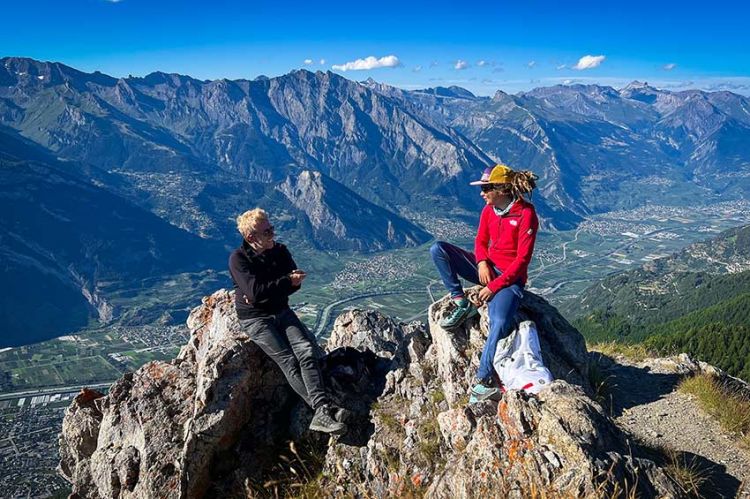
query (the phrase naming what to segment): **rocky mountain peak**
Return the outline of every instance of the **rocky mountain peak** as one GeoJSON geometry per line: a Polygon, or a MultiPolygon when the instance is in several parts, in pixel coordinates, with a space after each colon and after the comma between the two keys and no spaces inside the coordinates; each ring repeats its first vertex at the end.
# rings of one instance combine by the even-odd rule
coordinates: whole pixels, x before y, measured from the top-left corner
{"type": "Polygon", "coordinates": [[[303,170],[287,177],[277,188],[310,224],[315,240],[325,247],[335,247],[342,244],[348,244],[359,250],[370,248],[384,248],[388,245],[400,245],[411,246],[427,241],[430,237],[423,230],[398,216],[364,199],[329,177],[317,171],[303,170]]]}
{"type": "Polygon", "coordinates": [[[534,489],[578,496],[609,495],[628,487],[643,497],[679,497],[679,491],[663,469],[647,458],[638,457],[601,406],[590,397],[587,356],[582,336],[542,299],[528,292],[520,309],[523,317],[537,322],[544,360],[557,379],[537,396],[510,390],[501,401],[466,406],[466,397],[486,333],[487,313],[483,307],[480,318],[451,335],[436,324],[451,308],[447,297],[431,305],[428,324],[400,324],[376,312],[351,310],[337,319],[323,358],[323,370],[336,400],[353,412],[347,435],[329,441],[305,434],[311,411],[291,393],[280,372],[239,328],[231,293],[221,290],[204,299],[187,320],[192,337],[172,362],[152,362],[116,381],[107,396],[91,391],[82,392],[67,410],[61,437],[61,471],[72,481],[74,494],[83,497],[181,497],[230,496],[263,493],[262,484],[278,480],[279,454],[290,440],[310,444],[321,459],[300,464],[314,477],[325,471],[314,485],[321,495],[388,496],[470,497],[488,491],[500,496],[524,496],[534,489]]]}

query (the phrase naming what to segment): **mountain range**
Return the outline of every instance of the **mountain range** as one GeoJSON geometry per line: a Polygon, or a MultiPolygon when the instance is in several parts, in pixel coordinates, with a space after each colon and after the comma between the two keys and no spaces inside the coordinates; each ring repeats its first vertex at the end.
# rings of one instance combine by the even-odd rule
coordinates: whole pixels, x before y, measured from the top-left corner
{"type": "MultiPolygon", "coordinates": [[[[239,243],[233,220],[239,212],[256,205],[269,209],[283,237],[325,250],[373,251],[422,244],[432,236],[409,217],[414,213],[462,218],[473,225],[482,202],[471,182],[496,160],[538,173],[540,190],[533,200],[547,229],[569,229],[589,214],[636,206],[655,199],[664,204],[683,204],[744,197],[750,184],[750,117],[749,99],[729,92],[669,92],[636,82],[621,90],[595,85],[554,86],[511,96],[499,91],[492,97],[479,97],[459,87],[407,91],[372,81],[354,82],[331,72],[296,71],[274,78],[205,81],[178,74],[153,73],[143,77],[116,78],[98,72],[86,73],[61,64],[24,58],[0,58],[0,134],[3,150],[4,195],[15,229],[7,221],[0,236],[0,251],[13,257],[6,282],[26,282],[14,265],[45,270],[49,265],[37,248],[49,248],[42,226],[27,222],[27,212],[47,213],[32,192],[54,192],[58,210],[100,215],[89,219],[60,215],[73,223],[54,244],[84,249],[83,258],[64,252],[55,256],[57,266],[86,279],[53,278],[43,271],[38,279],[64,284],[86,299],[76,310],[106,310],[94,296],[104,268],[109,268],[110,280],[126,280],[134,273],[176,272],[186,268],[224,268],[216,255],[239,243]],[[153,255],[161,255],[162,266],[122,269],[104,257],[96,272],[87,267],[108,244],[130,255],[143,255],[146,239],[153,255]],[[132,216],[121,216],[113,231],[110,202],[132,211],[132,216]],[[153,235],[144,237],[142,217],[152,216],[153,235]],[[99,205],[73,188],[74,184],[102,198],[99,205]],[[48,179],[66,178],[65,188],[52,187],[48,179]],[[24,246],[17,246],[18,226],[24,226],[24,246]],[[81,237],[89,228],[97,237],[81,237]],[[27,201],[14,202],[23,191],[27,201]]],[[[39,305],[37,297],[18,297],[27,311],[39,305]]],[[[17,304],[7,302],[11,315],[17,304]]]]}

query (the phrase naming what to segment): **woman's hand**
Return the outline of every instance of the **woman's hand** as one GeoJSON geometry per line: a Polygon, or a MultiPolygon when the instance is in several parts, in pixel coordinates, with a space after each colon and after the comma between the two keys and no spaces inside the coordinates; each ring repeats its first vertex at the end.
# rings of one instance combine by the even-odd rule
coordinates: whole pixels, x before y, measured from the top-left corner
{"type": "Polygon", "coordinates": [[[487,287],[485,286],[479,291],[478,295],[478,299],[481,303],[485,303],[489,301],[493,296],[495,293],[487,287]]]}
{"type": "Polygon", "coordinates": [[[291,279],[293,287],[297,287],[301,286],[302,282],[306,276],[305,272],[299,269],[297,269],[288,275],[291,279]]]}
{"type": "Polygon", "coordinates": [[[485,261],[481,261],[478,265],[478,271],[479,279],[481,284],[486,286],[494,277],[494,272],[491,266],[485,261]]]}

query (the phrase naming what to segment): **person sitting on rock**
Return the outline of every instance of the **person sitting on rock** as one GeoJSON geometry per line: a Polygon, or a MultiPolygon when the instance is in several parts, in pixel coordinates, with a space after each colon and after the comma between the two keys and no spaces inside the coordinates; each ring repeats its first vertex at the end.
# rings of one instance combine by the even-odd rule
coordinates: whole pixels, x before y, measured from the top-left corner
{"type": "Polygon", "coordinates": [[[480,180],[470,183],[481,186],[481,196],[486,204],[481,214],[473,253],[442,241],[436,242],[430,250],[433,261],[444,284],[451,296],[455,307],[452,313],[439,323],[442,328],[451,331],[478,314],[477,308],[465,295],[459,277],[475,284],[484,285],[478,295],[479,304],[488,303],[489,313],[489,333],[481,357],[475,385],[472,389],[470,403],[490,399],[497,400],[502,396],[493,368],[493,360],[499,340],[507,336],[515,323],[514,318],[523,295],[523,289],[527,279],[527,271],[533,252],[538,226],[538,219],[533,205],[524,199],[524,194],[531,193],[536,186],[536,175],[528,171],[514,171],[505,165],[499,164],[485,170],[480,180]]]}
{"type": "Polygon", "coordinates": [[[266,212],[258,207],[244,213],[237,217],[237,227],[243,238],[242,245],[232,253],[229,259],[229,267],[235,290],[235,306],[241,327],[248,335],[281,369],[292,388],[315,411],[310,426],[311,430],[335,434],[344,434],[347,426],[336,418],[343,411],[333,406],[326,391],[316,352],[316,339],[289,307],[288,296],[300,289],[307,274],[298,268],[286,246],[274,241],[275,233],[266,212]]]}

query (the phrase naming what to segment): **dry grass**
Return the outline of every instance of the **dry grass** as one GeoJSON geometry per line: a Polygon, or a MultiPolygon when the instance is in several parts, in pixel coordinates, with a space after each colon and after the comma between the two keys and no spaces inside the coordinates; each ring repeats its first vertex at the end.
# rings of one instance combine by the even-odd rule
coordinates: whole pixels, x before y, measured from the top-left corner
{"type": "Polygon", "coordinates": [[[699,374],[682,381],[678,388],[680,392],[692,395],[696,398],[701,408],[717,420],[724,430],[738,436],[743,444],[750,447],[750,400],[747,396],[730,389],[722,384],[716,377],[708,374],[699,374]]]}
{"type": "Polygon", "coordinates": [[[709,480],[709,475],[706,469],[701,467],[695,456],[688,457],[687,455],[668,450],[667,455],[667,462],[665,467],[665,471],[670,478],[677,484],[684,493],[690,497],[703,497],[702,488],[706,485],[709,480]]]}
{"type": "Polygon", "coordinates": [[[261,485],[246,484],[246,496],[251,497],[288,498],[321,499],[325,497],[323,485],[325,478],[322,472],[323,464],[325,460],[325,450],[318,448],[313,442],[305,442],[297,443],[290,441],[287,449],[280,453],[278,463],[274,466],[273,479],[267,481],[261,485]]]}
{"type": "Polygon", "coordinates": [[[641,344],[635,344],[623,343],[614,341],[587,344],[587,349],[592,352],[597,352],[612,358],[616,358],[620,356],[624,357],[629,360],[635,362],[640,362],[647,358],[657,356],[656,352],[653,351],[641,344]]]}
{"type": "Polygon", "coordinates": [[[612,406],[613,393],[616,385],[613,376],[607,372],[606,366],[601,363],[601,359],[592,357],[589,361],[588,368],[588,379],[591,386],[594,390],[594,399],[603,406],[608,407],[612,406]]]}

